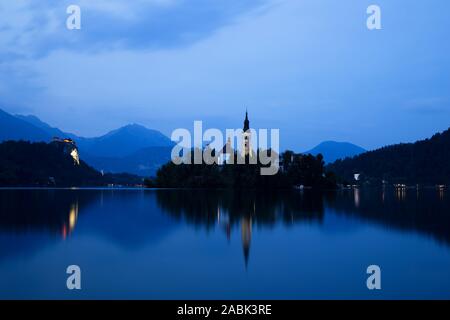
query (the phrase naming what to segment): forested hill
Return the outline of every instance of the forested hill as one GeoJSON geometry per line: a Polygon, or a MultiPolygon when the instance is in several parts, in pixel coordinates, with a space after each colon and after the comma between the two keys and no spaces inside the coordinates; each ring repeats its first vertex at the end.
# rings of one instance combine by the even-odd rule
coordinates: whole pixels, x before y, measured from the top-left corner
{"type": "Polygon", "coordinates": [[[353,174],[360,173],[363,179],[375,183],[380,183],[383,179],[391,183],[424,184],[430,185],[439,184],[450,184],[450,128],[443,132],[436,134],[431,138],[413,143],[392,145],[376,150],[364,153],[355,157],[337,161],[329,165],[327,169],[334,172],[335,174],[348,182],[353,181],[353,174]]]}
{"type": "Polygon", "coordinates": [[[81,161],[79,165],[75,163],[73,158],[63,150],[54,144],[38,143],[34,143],[22,141],[7,141],[0,144],[0,186],[75,186],[98,185],[102,184],[102,175],[97,171],[81,161]]]}
{"type": "Polygon", "coordinates": [[[107,174],[103,176],[101,173],[89,166],[81,160],[79,164],[75,162],[71,155],[64,151],[64,148],[53,143],[34,143],[22,141],[7,141],[0,144],[0,187],[11,186],[62,187],[105,186],[110,184],[119,185],[136,185],[142,183],[142,179],[136,176],[125,174],[107,174]]]}

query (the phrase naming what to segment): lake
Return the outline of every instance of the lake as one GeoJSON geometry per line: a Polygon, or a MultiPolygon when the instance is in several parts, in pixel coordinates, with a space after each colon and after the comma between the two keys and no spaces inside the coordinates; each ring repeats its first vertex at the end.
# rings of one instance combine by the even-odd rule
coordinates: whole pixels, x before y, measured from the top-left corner
{"type": "Polygon", "coordinates": [[[272,192],[209,190],[78,189],[0,189],[0,298],[65,299],[282,299],[348,299],[450,298],[450,196],[448,191],[386,188],[319,192],[293,190],[272,192]],[[370,264],[381,267],[381,290],[367,290],[367,268],[370,264]],[[68,290],[66,267],[77,264],[81,269],[81,290],[68,290]]]}

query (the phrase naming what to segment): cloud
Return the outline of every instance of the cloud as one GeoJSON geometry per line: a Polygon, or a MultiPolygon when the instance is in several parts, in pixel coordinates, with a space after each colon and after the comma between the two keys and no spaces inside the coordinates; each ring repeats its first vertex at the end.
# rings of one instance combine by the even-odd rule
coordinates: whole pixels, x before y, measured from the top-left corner
{"type": "Polygon", "coordinates": [[[426,136],[448,125],[447,117],[424,117],[416,110],[432,111],[438,105],[448,107],[450,79],[450,43],[444,40],[450,23],[444,10],[436,5],[440,1],[410,3],[406,12],[401,2],[380,0],[383,13],[383,31],[369,32],[365,25],[366,9],[364,1],[352,0],[344,3],[333,0],[213,0],[129,1],[121,0],[102,2],[82,0],[82,30],[72,32],[65,29],[65,6],[69,1],[8,1],[10,16],[0,20],[0,106],[13,113],[33,113],[56,126],[85,135],[96,135],[130,122],[137,122],[169,133],[173,128],[190,126],[195,119],[205,120],[205,125],[221,128],[241,126],[242,111],[249,107],[252,125],[269,128],[282,128],[282,144],[305,147],[330,139],[349,141],[370,147],[419,137],[417,131],[426,136]],[[429,100],[404,103],[422,97],[440,97],[445,100],[429,100]]]}
{"type": "Polygon", "coordinates": [[[205,37],[224,25],[231,23],[235,17],[244,12],[262,5],[268,0],[242,0],[238,1],[220,0],[139,0],[132,1],[126,0],[45,0],[41,1],[27,0],[19,1],[5,1],[0,4],[0,56],[2,60],[18,58],[31,58],[45,56],[53,51],[63,49],[79,51],[103,51],[121,48],[155,49],[188,45],[205,37]],[[65,24],[67,18],[66,7],[72,4],[77,4],[81,7],[82,30],[67,30],[65,24]]]}

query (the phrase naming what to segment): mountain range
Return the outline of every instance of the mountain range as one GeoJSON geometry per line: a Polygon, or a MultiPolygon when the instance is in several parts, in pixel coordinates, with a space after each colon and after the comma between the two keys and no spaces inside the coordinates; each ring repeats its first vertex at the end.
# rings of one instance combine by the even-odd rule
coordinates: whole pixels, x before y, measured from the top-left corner
{"type": "MultiPolygon", "coordinates": [[[[0,141],[13,140],[24,140],[34,142],[50,142],[53,137],[70,138],[76,142],[81,158],[96,169],[104,172],[119,173],[125,172],[141,176],[154,176],[158,168],[169,161],[173,144],[171,140],[159,131],[150,129],[137,124],[131,124],[112,131],[99,137],[88,138],[78,136],[72,133],[65,132],[42,121],[38,117],[31,115],[12,115],[0,109],[0,141]]],[[[327,163],[332,162],[338,159],[356,155],[366,150],[350,143],[327,141],[306,152],[315,155],[321,153],[327,163]]]]}
{"type": "Polygon", "coordinates": [[[75,135],[51,126],[32,115],[12,115],[0,110],[0,141],[15,140],[24,140],[34,142],[50,142],[54,137],[67,138],[73,139],[77,144],[82,159],[98,170],[115,173],[127,172],[141,176],[153,176],[159,167],[170,160],[170,153],[174,143],[159,131],[149,129],[137,124],[131,124],[112,131],[99,137],[88,138],[75,135]]]}
{"type": "Polygon", "coordinates": [[[9,114],[0,109],[0,141],[11,140],[19,140],[42,141],[47,141],[51,138],[46,131],[28,122],[16,117],[9,114]]]}

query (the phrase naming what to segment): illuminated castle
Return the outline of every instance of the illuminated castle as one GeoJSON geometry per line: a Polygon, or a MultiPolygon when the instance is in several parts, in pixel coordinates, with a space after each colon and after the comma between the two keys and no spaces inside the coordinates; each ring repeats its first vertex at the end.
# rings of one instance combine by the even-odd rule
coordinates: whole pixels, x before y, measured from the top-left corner
{"type": "Polygon", "coordinates": [[[52,143],[59,146],[59,147],[63,149],[64,152],[68,154],[73,158],[74,162],[76,165],[80,165],[80,161],[79,156],[78,149],[75,142],[71,139],[65,138],[66,139],[61,139],[57,137],[54,137],[52,143]]]}

